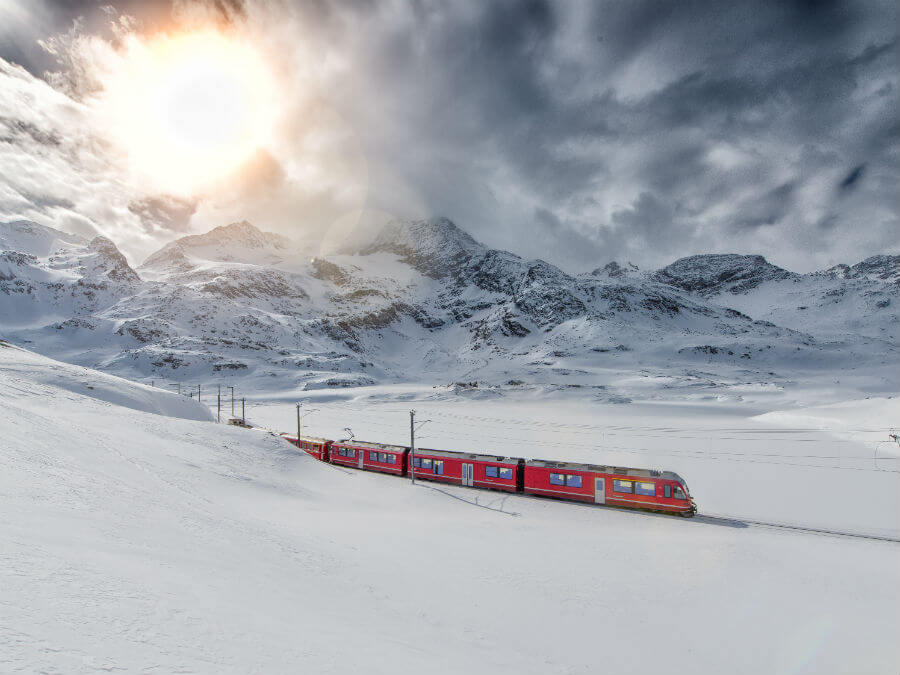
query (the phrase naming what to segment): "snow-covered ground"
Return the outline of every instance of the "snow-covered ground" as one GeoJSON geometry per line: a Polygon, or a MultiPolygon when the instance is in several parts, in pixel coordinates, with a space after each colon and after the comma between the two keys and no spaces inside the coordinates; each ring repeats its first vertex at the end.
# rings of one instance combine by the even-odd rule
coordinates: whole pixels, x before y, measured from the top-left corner
{"type": "MultiPolygon", "coordinates": [[[[418,446],[449,450],[478,451],[519,457],[565,460],[676,471],[687,480],[701,513],[900,538],[900,447],[887,436],[892,424],[900,428],[900,398],[876,398],[835,405],[770,412],[746,403],[728,405],[713,400],[598,405],[578,390],[536,397],[490,396],[472,389],[451,396],[430,388],[370,387],[360,391],[298,392],[305,406],[301,424],[305,433],[335,439],[346,438],[348,426],[358,439],[409,445],[409,409],[417,410],[417,420],[428,420],[416,438],[418,446]]],[[[252,422],[279,431],[296,431],[296,409],[293,401],[262,396],[251,400],[246,415],[252,422]]]]}
{"type": "MultiPolygon", "coordinates": [[[[0,386],[6,394],[0,412],[0,504],[0,672],[126,672],[573,673],[891,673],[900,661],[896,630],[900,618],[900,544],[811,534],[728,522],[674,518],[453,488],[413,487],[405,480],[318,464],[271,434],[212,424],[199,403],[0,345],[0,386]]],[[[580,459],[595,452],[596,439],[621,446],[650,441],[627,432],[652,433],[637,406],[619,406],[587,417],[575,402],[545,405],[427,402],[422,392],[385,392],[386,402],[309,399],[309,431],[328,435],[350,425],[358,437],[405,441],[406,399],[417,398],[423,445],[443,445],[451,438],[488,437],[497,449],[552,437],[554,457],[580,459]]],[[[684,449],[710,451],[705,434],[755,438],[755,430],[795,430],[801,422],[694,411],[657,406],[654,445],[672,454],[624,454],[636,465],[647,461],[683,472],[702,508],[796,520],[811,492],[801,481],[759,482],[762,470],[777,478],[785,467],[736,463],[717,474],[724,461],[689,456],[684,449]]],[[[840,504],[841,526],[860,526],[879,510],[897,512],[898,474],[874,473],[864,460],[845,458],[871,441],[840,436],[857,432],[850,405],[841,430],[791,432],[805,455],[841,455],[841,469],[800,469],[822,481],[820,505],[840,504]]],[[[251,405],[247,415],[290,429],[293,407],[286,402],[251,405]]],[[[760,455],[766,443],[739,440],[760,455]]],[[[773,442],[772,455],[792,445],[773,442]]],[[[894,414],[894,401],[878,402],[894,414]]]]}

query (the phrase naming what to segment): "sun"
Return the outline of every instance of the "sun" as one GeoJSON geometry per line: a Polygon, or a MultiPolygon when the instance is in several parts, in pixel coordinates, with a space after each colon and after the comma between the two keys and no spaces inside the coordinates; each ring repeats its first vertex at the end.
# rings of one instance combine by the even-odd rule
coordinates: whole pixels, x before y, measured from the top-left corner
{"type": "Polygon", "coordinates": [[[163,35],[146,42],[132,40],[104,83],[103,101],[111,137],[124,151],[136,172],[156,189],[183,195],[195,193],[233,173],[259,149],[269,143],[276,111],[273,79],[261,56],[247,43],[213,31],[173,36],[163,35]]]}

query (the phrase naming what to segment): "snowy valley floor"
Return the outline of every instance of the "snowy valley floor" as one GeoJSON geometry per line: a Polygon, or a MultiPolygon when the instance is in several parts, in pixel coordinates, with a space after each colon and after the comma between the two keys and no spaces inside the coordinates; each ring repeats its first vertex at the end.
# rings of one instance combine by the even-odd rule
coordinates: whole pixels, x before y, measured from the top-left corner
{"type": "MultiPolygon", "coordinates": [[[[413,487],[405,480],[321,465],[271,434],[212,424],[206,408],[182,397],[0,345],[0,386],[7,395],[0,412],[0,669],[4,672],[413,673],[634,673],[655,670],[676,673],[893,673],[900,662],[900,544],[661,516],[451,488],[413,487]]],[[[422,400],[416,400],[423,446],[481,450],[484,437],[500,452],[565,459],[595,459],[599,447],[612,461],[677,470],[687,479],[702,511],[879,533],[899,532],[900,481],[872,456],[885,436],[869,405],[749,417],[738,412],[658,405],[648,428],[648,409],[632,406],[589,410],[574,400],[548,403],[422,400]]],[[[359,438],[407,442],[409,404],[392,394],[382,404],[336,397],[307,400],[309,432],[337,438],[348,425],[359,438]]],[[[259,401],[247,411],[252,420],[288,432],[296,422],[290,402],[259,401]]],[[[896,412],[895,401],[882,401],[886,415],[896,412]]]]}

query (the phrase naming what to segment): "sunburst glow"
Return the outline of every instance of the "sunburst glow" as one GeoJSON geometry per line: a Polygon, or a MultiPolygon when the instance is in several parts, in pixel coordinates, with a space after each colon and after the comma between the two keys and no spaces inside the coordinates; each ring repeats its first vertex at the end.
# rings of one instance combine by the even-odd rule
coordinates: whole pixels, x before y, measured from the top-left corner
{"type": "Polygon", "coordinates": [[[275,104],[273,80],[261,57],[247,44],[212,31],[176,36],[162,36],[148,43],[131,43],[105,82],[104,99],[113,136],[126,152],[135,169],[159,189],[181,194],[194,192],[232,173],[258,149],[268,142],[275,114],[275,104]]]}

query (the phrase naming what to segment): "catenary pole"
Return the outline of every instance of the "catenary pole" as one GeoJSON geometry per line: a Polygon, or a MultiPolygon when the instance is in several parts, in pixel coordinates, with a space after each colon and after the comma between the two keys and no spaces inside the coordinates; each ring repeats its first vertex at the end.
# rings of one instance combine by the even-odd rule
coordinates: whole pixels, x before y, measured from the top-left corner
{"type": "Polygon", "coordinates": [[[231,391],[231,415],[233,418],[235,413],[234,406],[235,401],[234,396],[234,386],[230,386],[228,387],[231,391]]]}
{"type": "Polygon", "coordinates": [[[218,387],[217,402],[217,423],[220,423],[221,419],[221,386],[219,383],[218,387]]]}
{"type": "Polygon", "coordinates": [[[241,398],[242,410],[242,424],[246,425],[245,410],[245,398],[241,398]]]}
{"type": "Polygon", "coordinates": [[[301,425],[301,407],[302,403],[298,402],[296,405],[297,413],[297,446],[300,447],[301,425]]]}
{"type": "Polygon", "coordinates": [[[415,410],[410,410],[410,440],[411,442],[409,458],[409,466],[413,486],[415,482],[415,410]]]}

